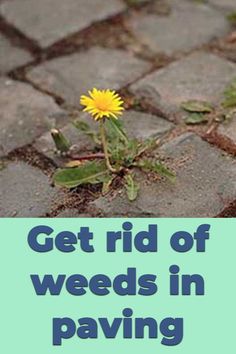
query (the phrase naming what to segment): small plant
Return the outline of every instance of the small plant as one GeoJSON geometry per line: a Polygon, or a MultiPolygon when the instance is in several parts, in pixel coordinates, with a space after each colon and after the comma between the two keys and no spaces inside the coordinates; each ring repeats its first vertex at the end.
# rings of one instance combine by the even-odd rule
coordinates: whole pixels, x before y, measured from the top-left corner
{"type": "Polygon", "coordinates": [[[236,106],[236,79],[234,79],[226,88],[224,92],[224,100],[222,104],[224,108],[235,108],[236,106]]]}
{"type": "Polygon", "coordinates": [[[213,111],[213,107],[212,106],[209,102],[198,100],[188,100],[190,101],[186,101],[181,104],[181,108],[188,113],[188,115],[185,119],[185,123],[189,125],[195,125],[205,123],[209,122],[208,121],[208,115],[213,111]]]}
{"type": "MultiPolygon", "coordinates": [[[[103,194],[109,191],[115,177],[118,175],[123,178],[123,185],[130,201],[136,200],[139,189],[139,185],[135,180],[135,169],[140,169],[146,172],[153,172],[173,180],[175,176],[166,166],[159,162],[146,158],[144,154],[156,146],[156,141],[152,139],[141,142],[136,139],[130,139],[125,132],[122,122],[118,118],[124,111],[123,105],[124,103],[120,97],[115,91],[105,90],[99,90],[95,89],[89,92],[89,96],[82,96],[80,101],[81,105],[85,106],[84,111],[88,112],[99,125],[99,131],[92,130],[88,124],[82,121],[78,121],[74,122],[75,127],[81,131],[94,141],[101,151],[96,154],[92,154],[85,157],[77,158],[76,162],[70,162],[68,166],[76,166],[64,168],[57,170],[53,177],[54,183],[57,185],[69,188],[73,188],[82,185],[103,183],[103,194]]],[[[70,144],[60,131],[53,129],[52,134],[53,139],[58,150],[63,154],[68,153],[70,149],[70,144]]]]}

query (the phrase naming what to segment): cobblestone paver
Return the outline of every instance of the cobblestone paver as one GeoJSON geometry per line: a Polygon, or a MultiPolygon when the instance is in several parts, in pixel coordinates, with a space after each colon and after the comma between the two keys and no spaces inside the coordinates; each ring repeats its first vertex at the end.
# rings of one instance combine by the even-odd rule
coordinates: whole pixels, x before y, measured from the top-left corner
{"type": "Polygon", "coordinates": [[[9,40],[0,34],[0,75],[1,75],[10,71],[11,70],[17,68],[15,67],[21,66],[32,60],[32,56],[26,51],[20,48],[18,48],[12,45],[9,40]]]}
{"type": "Polygon", "coordinates": [[[100,211],[103,216],[110,216],[161,217],[190,217],[193,215],[196,217],[212,217],[216,215],[231,201],[235,199],[236,195],[236,164],[232,159],[224,157],[221,151],[211,146],[193,134],[186,134],[165,145],[160,150],[161,154],[173,161],[176,169],[177,177],[176,181],[172,186],[170,182],[151,182],[147,183],[147,179],[142,174],[140,177],[141,190],[140,195],[135,202],[128,202],[126,197],[123,193],[111,201],[110,197],[102,197],[93,203],[100,211]]]}
{"type": "Polygon", "coordinates": [[[52,98],[37,91],[29,85],[3,78],[0,81],[0,156],[6,155],[12,150],[33,142],[36,138],[56,124],[57,121],[60,125],[64,119],[65,122],[65,114],[55,103],[52,98]]]}
{"type": "Polygon", "coordinates": [[[229,10],[227,11],[232,11],[236,10],[236,2],[233,0],[208,0],[208,3],[216,6],[222,9],[229,10]]]}
{"type": "Polygon", "coordinates": [[[130,87],[133,92],[141,97],[147,97],[151,103],[163,111],[167,115],[175,114],[177,116],[183,117],[183,113],[180,109],[181,103],[193,99],[200,100],[204,100],[216,105],[220,104],[223,98],[223,93],[226,87],[236,75],[236,64],[230,62],[212,54],[203,52],[197,52],[178,61],[171,64],[162,70],[158,70],[142,79],[130,87]]]}
{"type": "Polygon", "coordinates": [[[119,0],[111,0],[107,1],[101,0],[43,0],[37,1],[39,0],[13,0],[11,1],[6,1],[0,5],[0,13],[5,17],[8,22],[12,24],[26,35],[26,36],[35,40],[39,43],[41,47],[47,47],[69,35],[81,30],[92,24],[93,22],[103,20],[109,17],[117,14],[125,9],[124,3],[119,0]]]}
{"type": "Polygon", "coordinates": [[[157,138],[168,132],[172,127],[173,129],[173,124],[172,124],[165,120],[159,117],[141,112],[133,111],[127,111],[123,116],[124,121],[124,125],[128,134],[128,136],[142,140],[156,137],[157,138]]]}
{"type": "Polygon", "coordinates": [[[235,114],[228,120],[219,126],[218,133],[223,136],[229,139],[236,145],[236,111],[235,114]]]}
{"type": "Polygon", "coordinates": [[[204,4],[200,4],[196,2],[192,3],[188,1],[171,0],[170,3],[171,12],[169,16],[160,16],[153,14],[140,15],[138,16],[135,14],[132,19],[128,22],[128,25],[137,37],[153,51],[160,52],[170,55],[178,51],[186,51],[201,45],[209,41],[213,38],[224,35],[229,30],[229,25],[224,15],[204,4]]]}
{"type": "Polygon", "coordinates": [[[0,192],[0,217],[39,217],[44,215],[50,211],[58,191],[50,186],[50,181],[41,171],[22,162],[13,162],[15,163],[10,163],[0,171],[0,183],[1,187],[0,192]]]}
{"type": "Polygon", "coordinates": [[[129,0],[0,0],[0,217],[82,217],[95,216],[214,217],[220,215],[236,216],[236,114],[235,91],[229,92],[230,85],[236,78],[235,25],[227,17],[236,11],[236,0],[129,0]],[[73,146],[72,153],[80,157],[100,151],[98,146],[75,127],[73,120],[78,119],[91,124],[93,130],[97,130],[97,124],[83,112],[79,102],[80,96],[93,88],[118,90],[125,102],[126,110],[122,118],[129,136],[141,139],[156,138],[160,146],[149,152],[151,156],[166,163],[177,175],[174,183],[157,176],[149,175],[136,171],[141,191],[136,201],[128,202],[123,188],[121,174],[117,177],[110,193],[103,195],[100,186],[82,187],[68,191],[53,187],[51,177],[57,166],[64,166],[70,159],[55,154],[55,149],[50,133],[51,128],[60,128],[73,146]],[[181,104],[189,100],[206,101],[214,106],[204,123],[189,126],[184,119],[188,113],[181,108],[181,104]],[[226,89],[231,102],[227,109],[222,106],[226,93],[226,89]]]}
{"type": "Polygon", "coordinates": [[[70,104],[77,106],[79,105],[79,99],[80,95],[87,92],[92,87],[96,87],[120,89],[141,76],[150,68],[149,64],[141,60],[136,58],[132,55],[121,50],[105,49],[96,47],[84,52],[49,61],[31,70],[27,76],[31,81],[39,86],[43,89],[50,91],[63,98],[70,104]]]}

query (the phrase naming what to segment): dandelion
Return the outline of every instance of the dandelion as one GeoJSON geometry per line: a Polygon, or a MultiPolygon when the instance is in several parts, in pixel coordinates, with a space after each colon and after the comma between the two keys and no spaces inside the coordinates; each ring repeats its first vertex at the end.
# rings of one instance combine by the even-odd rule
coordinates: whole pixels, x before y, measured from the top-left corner
{"type": "Polygon", "coordinates": [[[89,112],[96,121],[104,118],[108,118],[112,117],[116,119],[121,115],[124,109],[122,106],[124,102],[120,97],[115,91],[107,90],[98,90],[94,87],[93,90],[89,92],[90,97],[82,95],[80,101],[81,105],[85,106],[84,111],[89,112]]]}
{"type": "Polygon", "coordinates": [[[136,179],[136,170],[139,169],[146,173],[150,172],[164,176],[172,180],[176,177],[164,164],[153,159],[147,159],[145,152],[152,151],[157,145],[156,139],[148,139],[144,142],[134,138],[129,139],[122,124],[118,119],[122,114],[124,110],[124,103],[121,97],[115,91],[109,90],[99,90],[94,88],[86,95],[82,95],[79,102],[84,106],[84,110],[90,114],[99,127],[98,131],[91,130],[89,124],[82,121],[76,122],[75,127],[94,140],[94,142],[100,146],[100,151],[86,155],[73,155],[73,147],[60,130],[54,129],[51,131],[52,137],[57,148],[66,158],[71,157],[72,161],[67,162],[65,168],[58,170],[54,175],[53,179],[55,184],[68,188],[73,188],[82,185],[103,183],[102,194],[106,194],[109,190],[118,173],[120,174],[119,179],[123,178],[123,187],[125,188],[128,199],[132,202],[137,198],[140,186],[136,179]]]}
{"type": "Polygon", "coordinates": [[[93,87],[93,91],[89,91],[90,98],[89,96],[82,95],[80,101],[81,105],[85,106],[84,111],[89,113],[93,117],[95,121],[100,121],[100,132],[102,141],[103,149],[106,161],[107,168],[113,173],[117,173],[118,171],[112,167],[110,162],[107,143],[106,138],[106,132],[104,123],[106,118],[113,118],[118,119],[118,116],[122,115],[124,110],[123,106],[124,102],[121,98],[115,91],[109,90],[99,90],[93,87]]]}

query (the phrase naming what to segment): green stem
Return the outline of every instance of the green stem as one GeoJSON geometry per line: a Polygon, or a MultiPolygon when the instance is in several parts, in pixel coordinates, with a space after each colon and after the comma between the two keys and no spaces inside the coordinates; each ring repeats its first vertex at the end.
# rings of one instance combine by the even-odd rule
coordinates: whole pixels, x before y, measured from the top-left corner
{"type": "Polygon", "coordinates": [[[100,132],[102,141],[103,149],[105,157],[106,165],[109,170],[113,173],[117,173],[118,171],[112,167],[111,163],[110,162],[109,156],[107,143],[106,138],[105,126],[104,125],[105,121],[103,120],[104,119],[100,120],[100,132]]]}

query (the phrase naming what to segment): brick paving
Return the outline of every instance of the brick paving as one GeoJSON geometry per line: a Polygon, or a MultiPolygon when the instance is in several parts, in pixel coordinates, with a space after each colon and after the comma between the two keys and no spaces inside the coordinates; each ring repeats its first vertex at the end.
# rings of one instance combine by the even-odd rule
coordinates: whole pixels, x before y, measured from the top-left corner
{"type": "Polygon", "coordinates": [[[40,170],[20,161],[9,164],[0,172],[0,182],[1,186],[0,195],[0,217],[40,217],[45,215],[50,212],[51,208],[56,197],[57,192],[60,194],[56,189],[51,187],[49,178],[42,172],[40,170]]]}
{"type": "Polygon", "coordinates": [[[42,47],[47,47],[69,35],[86,28],[94,22],[97,22],[118,14],[125,9],[125,5],[119,0],[111,0],[107,1],[101,0],[49,0],[21,0],[20,2],[17,0],[3,2],[0,7],[0,12],[4,18],[27,36],[37,42],[42,47]]]}
{"type": "Polygon", "coordinates": [[[2,75],[5,73],[7,73],[12,70],[18,66],[22,66],[33,60],[33,59],[30,53],[23,49],[12,45],[8,39],[0,33],[0,74],[2,75]]]}
{"type": "Polygon", "coordinates": [[[210,41],[212,38],[222,36],[227,32],[229,25],[224,15],[214,9],[209,7],[204,4],[200,4],[196,2],[192,3],[188,1],[172,0],[168,2],[171,4],[171,11],[169,15],[163,16],[152,14],[148,14],[145,16],[136,14],[127,22],[127,26],[129,26],[139,40],[148,46],[152,51],[164,53],[170,55],[178,51],[187,51],[210,41]]]}
{"type": "Polygon", "coordinates": [[[224,9],[230,11],[234,11],[235,9],[235,1],[233,0],[208,0],[209,4],[215,5],[216,6],[222,9],[224,9]]]}
{"type": "Polygon", "coordinates": [[[232,80],[236,75],[236,64],[221,58],[213,54],[202,52],[194,52],[194,53],[179,60],[160,70],[155,71],[137,82],[131,86],[131,91],[140,96],[149,99],[150,103],[160,109],[166,114],[172,114],[181,118],[184,115],[180,108],[182,102],[194,99],[199,100],[204,100],[216,105],[222,101],[225,88],[232,80]]]}
{"type": "Polygon", "coordinates": [[[64,99],[67,103],[75,106],[79,106],[79,97],[93,87],[101,87],[108,88],[112,87],[117,90],[125,86],[134,81],[150,69],[150,65],[142,60],[136,58],[131,54],[121,50],[117,50],[95,47],[90,50],[59,58],[46,62],[28,72],[27,78],[42,89],[52,92],[64,99]]]}
{"type": "Polygon", "coordinates": [[[227,16],[236,11],[236,0],[209,0],[200,2],[193,0],[144,0],[139,1],[111,0],[67,0],[40,0],[0,0],[0,217],[83,217],[96,216],[211,217],[222,215],[236,216],[235,204],[236,198],[236,115],[232,108],[228,120],[222,121],[224,113],[221,105],[226,87],[236,78],[236,33],[234,25],[228,21],[227,16]],[[164,161],[178,174],[175,183],[136,172],[142,187],[138,199],[132,203],[127,201],[118,184],[109,195],[102,196],[100,189],[83,187],[73,191],[65,191],[51,186],[51,176],[57,165],[62,167],[64,159],[55,154],[49,131],[51,127],[60,127],[79,154],[96,149],[95,145],[73,126],[73,120],[78,118],[93,123],[81,110],[78,97],[93,87],[119,89],[128,108],[122,119],[129,135],[138,139],[161,138],[161,147],[151,153],[164,161]],[[208,123],[191,126],[184,123],[188,113],[181,108],[181,104],[189,99],[206,101],[212,104],[214,111],[208,116],[208,123]],[[99,38],[98,44],[95,37],[91,42],[91,33],[99,38]]]}
{"type": "Polygon", "coordinates": [[[143,175],[139,175],[139,181],[142,187],[138,199],[134,202],[128,202],[124,193],[113,198],[109,197],[102,197],[98,199],[93,203],[102,216],[130,216],[140,217],[144,216],[149,217],[193,217],[213,217],[221,212],[228,204],[231,198],[236,199],[236,161],[223,155],[221,151],[211,146],[199,137],[190,133],[186,133],[176,138],[169,143],[163,145],[159,151],[165,158],[170,159],[170,163],[176,171],[177,176],[175,184],[165,181],[147,181],[143,175]]]}
{"type": "Polygon", "coordinates": [[[49,96],[45,95],[38,91],[28,84],[10,80],[3,76],[0,80],[0,132],[0,156],[4,156],[15,149],[31,143],[51,127],[55,126],[57,121],[60,125],[64,119],[65,122],[66,115],[61,108],[56,105],[53,99],[49,96]]]}

